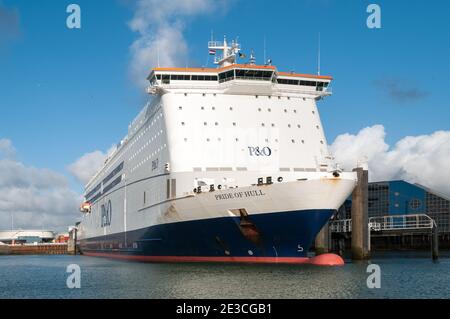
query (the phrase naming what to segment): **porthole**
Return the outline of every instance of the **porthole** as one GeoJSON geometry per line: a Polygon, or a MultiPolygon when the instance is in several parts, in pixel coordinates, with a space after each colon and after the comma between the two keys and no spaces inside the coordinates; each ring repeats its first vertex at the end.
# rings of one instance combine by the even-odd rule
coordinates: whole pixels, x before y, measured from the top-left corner
{"type": "Polygon", "coordinates": [[[204,93],[201,95],[204,97],[207,95],[204,93]]]}
{"type": "Polygon", "coordinates": [[[215,107],[213,105],[212,110],[215,110],[215,107]]]}
{"type": "Polygon", "coordinates": [[[319,129],[319,125],[316,125],[316,128],[319,129]]]}
{"type": "Polygon", "coordinates": [[[325,143],[321,140],[320,143],[323,144],[325,143]]]}
{"type": "Polygon", "coordinates": [[[287,109],[284,109],[284,112],[287,113],[287,109]]]}
{"type": "Polygon", "coordinates": [[[181,122],[181,125],[184,126],[185,124],[185,122],[181,122]]]}
{"type": "Polygon", "coordinates": [[[233,107],[230,107],[229,110],[232,111],[233,109],[233,107]]]}
{"type": "Polygon", "coordinates": [[[301,125],[299,124],[296,126],[299,128],[301,128],[301,125]]]}
{"type": "Polygon", "coordinates": [[[273,123],[270,125],[273,127],[275,127],[275,124],[273,123]]]}
{"type": "Polygon", "coordinates": [[[184,93],[184,96],[187,96],[187,93],[184,93]]]}
{"type": "Polygon", "coordinates": [[[220,136],[218,139],[219,143],[221,140],[220,136]]]}
{"type": "Polygon", "coordinates": [[[295,140],[293,139],[290,141],[293,143],[295,143],[295,140]]]}
{"type": "Polygon", "coordinates": [[[215,122],[215,126],[218,126],[219,123],[217,122],[215,122]]]}
{"type": "Polygon", "coordinates": [[[208,142],[211,140],[208,138],[205,140],[208,142]]]}
{"type": "Polygon", "coordinates": [[[179,106],[179,110],[182,110],[182,106],[179,106]]]}
{"type": "Polygon", "coordinates": [[[258,108],[258,111],[261,112],[261,108],[258,108]]]}
{"type": "Polygon", "coordinates": [[[292,111],[295,113],[297,113],[297,110],[295,109],[292,111]]]}
{"type": "Polygon", "coordinates": [[[300,143],[305,144],[305,141],[303,140],[300,141],[302,142],[300,143]]]}
{"type": "Polygon", "coordinates": [[[238,142],[240,140],[237,138],[235,138],[235,141],[238,142]]]}
{"type": "Polygon", "coordinates": [[[291,128],[291,124],[288,124],[288,128],[291,128]]]}
{"type": "Polygon", "coordinates": [[[236,126],[236,122],[231,123],[234,125],[232,126],[236,126]]]}
{"type": "Polygon", "coordinates": [[[278,99],[281,99],[281,96],[278,96],[278,99]]]}
{"type": "Polygon", "coordinates": [[[204,126],[207,126],[207,122],[204,122],[204,126]]]}
{"type": "Polygon", "coordinates": [[[184,138],[184,141],[187,142],[187,138],[184,138]]]}
{"type": "Polygon", "coordinates": [[[268,108],[268,112],[271,112],[271,108],[268,108]]]}
{"type": "Polygon", "coordinates": [[[315,111],[312,111],[312,114],[315,114],[315,111]]]}
{"type": "Polygon", "coordinates": [[[263,123],[261,123],[261,126],[264,127],[266,125],[263,123]]]}
{"type": "Polygon", "coordinates": [[[204,110],[204,107],[202,105],[201,110],[204,110]]]}

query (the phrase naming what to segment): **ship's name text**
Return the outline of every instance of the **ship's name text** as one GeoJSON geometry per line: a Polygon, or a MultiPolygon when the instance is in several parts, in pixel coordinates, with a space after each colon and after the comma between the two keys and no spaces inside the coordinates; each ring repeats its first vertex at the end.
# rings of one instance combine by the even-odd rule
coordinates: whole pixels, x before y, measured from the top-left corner
{"type": "Polygon", "coordinates": [[[243,191],[231,193],[219,194],[215,195],[215,199],[218,200],[224,200],[237,198],[256,197],[261,196],[265,196],[266,194],[261,190],[251,190],[247,191],[243,191]]]}

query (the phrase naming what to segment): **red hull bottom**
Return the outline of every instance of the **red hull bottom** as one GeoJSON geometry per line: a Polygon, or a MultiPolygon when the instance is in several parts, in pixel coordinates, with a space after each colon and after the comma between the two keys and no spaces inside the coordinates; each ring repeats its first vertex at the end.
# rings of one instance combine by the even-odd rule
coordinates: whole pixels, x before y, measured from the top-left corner
{"type": "Polygon", "coordinates": [[[129,255],[110,253],[84,252],[84,256],[101,257],[144,262],[167,262],[171,263],[174,262],[197,263],[219,262],[228,263],[255,263],[278,264],[308,264],[320,266],[341,266],[345,264],[343,259],[339,256],[335,254],[324,254],[310,258],[304,257],[225,257],[227,256],[215,257],[189,256],[151,256],[129,255]]]}

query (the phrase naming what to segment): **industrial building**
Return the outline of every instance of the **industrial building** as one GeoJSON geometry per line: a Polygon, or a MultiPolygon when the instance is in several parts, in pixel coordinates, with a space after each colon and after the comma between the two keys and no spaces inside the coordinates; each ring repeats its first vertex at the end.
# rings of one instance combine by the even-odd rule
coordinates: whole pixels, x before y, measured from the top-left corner
{"type": "MultiPolygon", "coordinates": [[[[371,182],[368,186],[368,218],[372,217],[393,215],[426,214],[436,221],[439,233],[450,233],[450,197],[428,188],[422,185],[414,184],[401,180],[395,180],[393,181],[371,182]]],[[[349,198],[341,208],[338,214],[338,219],[351,219],[351,198],[349,198]]]]}
{"type": "Polygon", "coordinates": [[[8,230],[4,231],[0,231],[0,242],[6,244],[13,244],[13,243],[17,244],[44,243],[48,243],[52,242],[55,238],[55,234],[53,231],[43,230],[8,230]]]}

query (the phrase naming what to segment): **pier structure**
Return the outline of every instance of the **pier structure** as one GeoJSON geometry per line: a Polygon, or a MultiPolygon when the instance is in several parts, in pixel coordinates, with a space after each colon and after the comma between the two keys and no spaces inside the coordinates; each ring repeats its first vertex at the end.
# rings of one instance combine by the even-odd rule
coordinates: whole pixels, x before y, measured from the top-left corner
{"type": "Polygon", "coordinates": [[[370,235],[368,227],[368,170],[361,167],[353,169],[357,174],[358,182],[352,194],[352,198],[351,217],[352,221],[351,240],[352,259],[357,260],[364,260],[369,258],[370,254],[369,241],[370,235]]]}
{"type": "MultiPolygon", "coordinates": [[[[431,255],[434,261],[439,258],[438,228],[436,222],[429,216],[425,214],[405,214],[403,215],[393,215],[370,217],[368,220],[368,249],[371,251],[372,241],[376,240],[378,241],[385,239],[389,242],[389,239],[396,238],[403,242],[404,242],[407,237],[412,245],[412,238],[423,235],[430,237],[431,255]]],[[[352,219],[345,219],[330,222],[330,232],[337,235],[338,241],[342,239],[349,238],[350,234],[353,234],[353,224],[352,219]]]]}
{"type": "MultiPolygon", "coordinates": [[[[369,258],[370,254],[370,234],[368,228],[368,172],[367,168],[362,167],[358,167],[352,170],[357,173],[358,182],[352,194],[351,220],[353,220],[354,227],[349,231],[352,233],[351,242],[352,258],[356,260],[363,260],[369,258]]],[[[315,242],[315,249],[316,255],[327,253],[331,251],[331,235],[330,222],[325,225],[316,237],[315,242]]],[[[337,250],[341,256],[342,255],[343,247],[342,241],[339,242],[341,248],[337,250]]]]}
{"type": "Polygon", "coordinates": [[[41,243],[39,244],[26,244],[4,245],[0,245],[0,255],[59,255],[67,253],[67,243],[41,243]]]}

